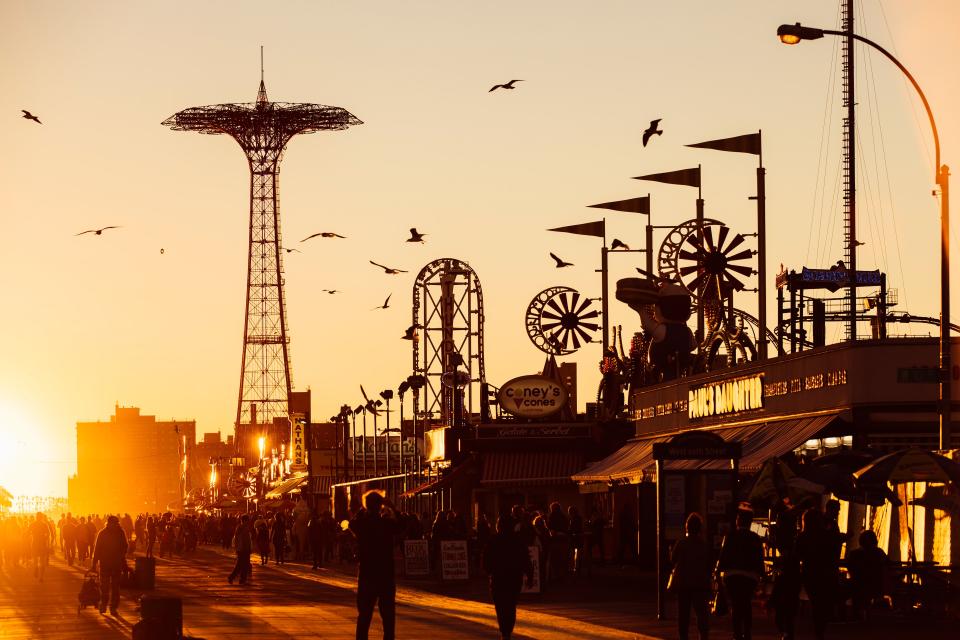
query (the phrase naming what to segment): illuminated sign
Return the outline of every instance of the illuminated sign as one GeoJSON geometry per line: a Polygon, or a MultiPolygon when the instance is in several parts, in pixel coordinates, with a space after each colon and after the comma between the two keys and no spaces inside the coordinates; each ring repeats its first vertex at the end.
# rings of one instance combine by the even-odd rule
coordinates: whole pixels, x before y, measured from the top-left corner
{"type": "Polygon", "coordinates": [[[549,416],[561,410],[567,403],[568,393],[565,387],[560,383],[553,379],[537,375],[529,375],[515,378],[505,383],[501,388],[497,396],[498,403],[507,412],[522,418],[537,418],[549,416]]]}
{"type": "Polygon", "coordinates": [[[292,468],[297,469],[306,469],[306,454],[305,425],[304,417],[295,415],[292,420],[292,429],[290,455],[292,462],[292,468]]]}
{"type": "Polygon", "coordinates": [[[734,413],[763,408],[763,379],[761,375],[722,381],[688,389],[688,418],[694,419],[734,413]]]}
{"type": "Polygon", "coordinates": [[[424,431],[424,444],[426,451],[426,459],[432,462],[446,459],[446,437],[447,427],[442,427],[424,431]]]}
{"type": "MultiPolygon", "coordinates": [[[[848,284],[850,280],[850,272],[846,269],[812,269],[804,267],[801,272],[802,284],[821,284],[825,287],[834,291],[848,284]]],[[[880,270],[870,271],[863,271],[857,270],[856,279],[857,286],[880,286],[882,281],[880,270]]]]}

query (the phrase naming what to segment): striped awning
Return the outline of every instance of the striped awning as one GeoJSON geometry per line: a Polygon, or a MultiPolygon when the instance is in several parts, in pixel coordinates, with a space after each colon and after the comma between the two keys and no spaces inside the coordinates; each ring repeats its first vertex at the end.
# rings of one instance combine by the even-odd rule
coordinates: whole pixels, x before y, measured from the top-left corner
{"type": "Polygon", "coordinates": [[[277,499],[282,497],[297,489],[308,480],[307,474],[303,473],[289,478],[267,492],[265,499],[277,499]]]}
{"type": "MultiPolygon", "coordinates": [[[[703,430],[716,433],[728,441],[740,441],[742,445],[742,456],[738,465],[742,471],[758,470],[767,459],[781,455],[795,449],[829,425],[837,416],[839,412],[827,412],[820,414],[778,420],[758,421],[744,424],[718,425],[703,430]]],[[[572,475],[574,481],[580,483],[606,482],[611,484],[630,483],[636,484],[644,480],[655,480],[655,462],[653,458],[653,444],[668,441],[681,431],[631,440],[611,455],[572,475]]],[[[664,462],[668,470],[722,470],[730,467],[727,462],[719,460],[678,460],[664,462]]]]}
{"type": "Polygon", "coordinates": [[[571,475],[583,467],[583,453],[578,451],[554,452],[491,452],[483,455],[480,484],[484,486],[509,486],[563,484],[571,482],[571,475]]]}

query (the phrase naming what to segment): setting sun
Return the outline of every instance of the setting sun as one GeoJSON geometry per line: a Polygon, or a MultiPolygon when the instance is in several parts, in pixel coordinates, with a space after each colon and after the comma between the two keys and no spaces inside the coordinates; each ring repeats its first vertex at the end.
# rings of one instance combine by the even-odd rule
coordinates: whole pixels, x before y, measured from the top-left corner
{"type": "Polygon", "coordinates": [[[26,493],[32,493],[29,487],[32,461],[35,456],[31,455],[29,443],[34,440],[35,428],[29,421],[25,412],[5,398],[0,400],[0,485],[15,495],[26,493]]]}

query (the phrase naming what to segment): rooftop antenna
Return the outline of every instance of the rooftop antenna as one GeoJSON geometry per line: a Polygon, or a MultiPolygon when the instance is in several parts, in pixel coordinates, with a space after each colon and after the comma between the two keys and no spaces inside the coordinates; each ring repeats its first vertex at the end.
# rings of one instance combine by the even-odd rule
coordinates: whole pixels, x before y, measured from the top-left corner
{"type": "Polygon", "coordinates": [[[261,80],[257,95],[256,104],[259,105],[266,105],[269,101],[267,97],[264,80],[263,46],[263,45],[260,46],[261,68],[261,80]]]}

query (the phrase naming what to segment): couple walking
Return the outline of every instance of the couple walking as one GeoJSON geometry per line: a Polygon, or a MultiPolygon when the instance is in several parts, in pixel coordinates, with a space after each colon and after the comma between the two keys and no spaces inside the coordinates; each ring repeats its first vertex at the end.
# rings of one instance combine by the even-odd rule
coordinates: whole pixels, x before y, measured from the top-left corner
{"type": "MultiPolygon", "coordinates": [[[[396,590],[394,560],[394,544],[401,527],[390,504],[379,491],[369,491],[364,496],[364,508],[359,511],[349,526],[357,541],[359,562],[357,600],[358,616],[356,635],[357,640],[367,640],[375,605],[379,605],[384,632],[384,640],[393,640],[395,636],[396,604],[396,590]]],[[[491,539],[485,558],[486,569],[490,577],[491,589],[501,636],[505,640],[510,639],[516,620],[517,603],[525,575],[528,583],[533,579],[533,568],[527,547],[515,530],[514,523],[508,514],[503,514],[497,524],[497,534],[491,539]]]]}

